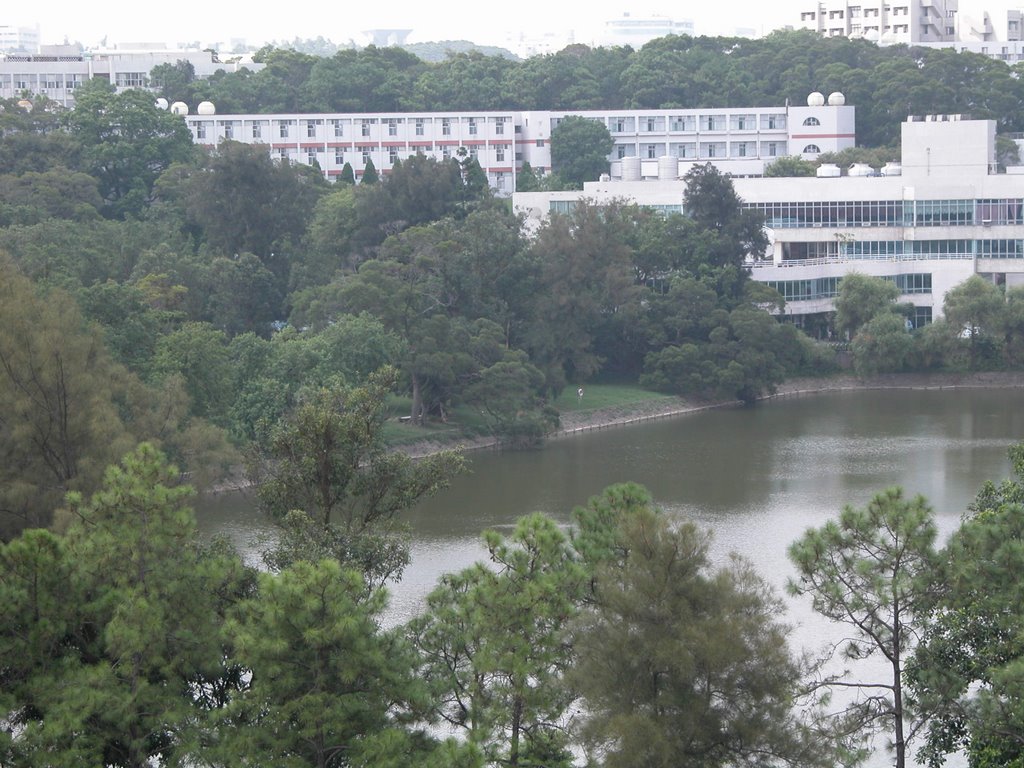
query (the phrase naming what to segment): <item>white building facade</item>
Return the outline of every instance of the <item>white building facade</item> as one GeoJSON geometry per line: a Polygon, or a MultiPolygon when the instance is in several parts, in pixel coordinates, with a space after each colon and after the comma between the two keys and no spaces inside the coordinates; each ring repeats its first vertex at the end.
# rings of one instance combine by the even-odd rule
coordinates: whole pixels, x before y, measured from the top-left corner
{"type": "Polygon", "coordinates": [[[440,160],[456,156],[461,148],[477,159],[498,194],[511,194],[524,162],[541,175],[551,172],[551,132],[563,118],[574,114],[606,125],[615,143],[609,158],[609,177],[632,179],[682,176],[693,164],[711,162],[735,176],[761,175],[766,165],[778,157],[795,154],[814,159],[821,153],[838,151],[855,144],[854,108],[815,94],[814,106],[740,109],[710,109],[501,112],[245,115],[190,115],[185,118],[197,144],[213,146],[224,140],[264,144],[274,156],[296,162],[318,165],[329,179],[339,176],[345,164],[350,163],[358,179],[370,160],[377,171],[387,173],[395,162],[420,153],[440,160]]]}
{"type": "Polygon", "coordinates": [[[176,64],[179,60],[192,63],[197,78],[206,78],[218,71],[236,72],[245,67],[256,72],[265,65],[242,61],[220,62],[210,51],[188,50],[134,50],[122,49],[85,52],[77,45],[41,46],[39,53],[0,55],[0,98],[31,98],[36,95],[42,95],[68,108],[74,107],[74,90],[92,78],[100,78],[109,82],[119,91],[150,87],[150,74],[153,68],[162,64],[176,64]]]}
{"type": "Polygon", "coordinates": [[[830,37],[858,37],[885,43],[904,43],[939,42],[956,40],[958,0],[821,0],[804,6],[800,11],[799,28],[811,29],[830,37]]]}
{"type": "MultiPolygon", "coordinates": [[[[810,315],[833,311],[841,278],[853,271],[890,279],[900,288],[901,300],[915,305],[915,326],[941,316],[944,297],[949,290],[975,274],[1008,286],[1024,286],[1024,173],[995,173],[995,125],[994,121],[912,120],[902,124],[902,166],[891,165],[881,170],[853,167],[854,175],[801,178],[737,178],[733,184],[744,205],[763,211],[771,245],[766,254],[755,254],[750,266],[753,279],[776,287],[786,300],[785,313],[799,324],[810,315]]],[[[522,193],[514,195],[514,205],[534,226],[552,213],[567,212],[583,198],[598,202],[621,198],[666,212],[682,212],[685,186],[682,181],[610,182],[587,184],[583,192],[522,193]]]]}

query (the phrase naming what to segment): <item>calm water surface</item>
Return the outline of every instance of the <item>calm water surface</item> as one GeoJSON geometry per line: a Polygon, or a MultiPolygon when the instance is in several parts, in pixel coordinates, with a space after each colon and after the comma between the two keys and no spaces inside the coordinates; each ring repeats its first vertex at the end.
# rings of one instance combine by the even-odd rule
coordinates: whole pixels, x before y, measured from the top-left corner
{"type": "MultiPolygon", "coordinates": [[[[510,530],[518,516],[540,510],[567,524],[572,508],[610,484],[629,480],[644,484],[668,513],[693,520],[713,532],[712,556],[722,561],[733,551],[750,559],[764,577],[781,590],[792,571],[785,550],[807,527],[822,525],[846,504],[864,506],[875,492],[892,485],[902,486],[908,495],[922,493],[935,509],[943,539],[954,528],[985,479],[1002,480],[1010,471],[1006,448],[1024,437],[1024,390],[963,390],[845,392],[782,399],[748,408],[728,408],[634,426],[615,428],[549,442],[541,451],[505,453],[487,452],[469,454],[471,473],[457,479],[452,487],[407,515],[414,532],[413,561],[393,593],[388,621],[397,623],[416,613],[441,573],[459,569],[484,556],[479,534],[486,528],[510,530]]],[[[250,542],[254,535],[271,530],[243,494],[203,499],[198,510],[201,528],[228,534],[254,563],[258,558],[250,542]]],[[[812,613],[807,601],[787,600],[796,645],[814,648],[842,634],[812,613]]]]}

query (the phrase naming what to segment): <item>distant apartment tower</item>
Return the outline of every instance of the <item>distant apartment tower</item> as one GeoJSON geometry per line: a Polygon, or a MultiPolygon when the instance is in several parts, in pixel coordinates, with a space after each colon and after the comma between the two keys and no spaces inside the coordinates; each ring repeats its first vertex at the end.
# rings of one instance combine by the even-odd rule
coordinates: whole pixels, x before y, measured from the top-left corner
{"type": "Polygon", "coordinates": [[[800,15],[800,27],[814,30],[828,37],[862,38],[881,43],[904,43],[909,44],[953,41],[957,39],[958,0],[823,0],[811,6],[805,6],[800,15]]]}
{"type": "Polygon", "coordinates": [[[0,52],[11,52],[34,53],[38,50],[40,43],[40,30],[38,26],[32,27],[24,27],[13,25],[0,24],[0,52]]]}

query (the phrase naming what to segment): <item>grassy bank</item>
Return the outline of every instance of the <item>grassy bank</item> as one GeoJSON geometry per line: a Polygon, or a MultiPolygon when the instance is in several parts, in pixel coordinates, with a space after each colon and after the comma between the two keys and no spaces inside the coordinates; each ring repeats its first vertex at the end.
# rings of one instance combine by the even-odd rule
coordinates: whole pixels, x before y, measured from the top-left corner
{"type": "MultiPolygon", "coordinates": [[[[449,415],[446,422],[431,420],[422,427],[400,420],[410,412],[411,404],[408,398],[393,397],[389,402],[389,416],[384,432],[387,443],[397,448],[405,448],[419,443],[454,444],[491,437],[484,418],[476,409],[469,406],[456,407],[449,415]]],[[[590,384],[585,387],[583,396],[579,397],[575,387],[566,388],[554,404],[564,419],[573,422],[603,413],[627,411],[636,408],[647,408],[662,403],[668,404],[679,400],[675,397],[640,388],[634,384],[590,384]]]]}

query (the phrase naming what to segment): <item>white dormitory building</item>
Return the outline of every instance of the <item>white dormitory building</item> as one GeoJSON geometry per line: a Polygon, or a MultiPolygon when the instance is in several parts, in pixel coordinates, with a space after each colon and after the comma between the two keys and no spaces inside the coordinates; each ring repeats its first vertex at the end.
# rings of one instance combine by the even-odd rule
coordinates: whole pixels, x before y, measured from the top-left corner
{"type": "MultiPolygon", "coordinates": [[[[418,153],[441,160],[456,156],[461,148],[477,159],[498,194],[511,194],[525,162],[540,174],[551,173],[551,132],[565,116],[576,115],[597,121],[608,128],[614,143],[609,158],[610,177],[632,179],[684,174],[692,165],[710,161],[735,176],[761,175],[766,165],[779,156],[796,155],[811,159],[824,152],[833,152],[855,145],[854,112],[836,93],[828,104],[822,96],[811,106],[732,109],[701,109],[436,113],[241,115],[196,114],[185,117],[196,143],[213,147],[225,139],[266,146],[273,156],[294,162],[318,165],[329,179],[340,175],[345,164],[350,163],[358,180],[369,160],[378,171],[386,174],[395,163],[418,153]]],[[[205,105],[203,111],[209,113],[213,105],[205,105]]]]}
{"type": "MultiPolygon", "coordinates": [[[[767,253],[749,255],[752,278],[777,288],[786,300],[785,314],[800,325],[812,315],[833,311],[840,280],[851,271],[890,279],[900,288],[901,300],[915,306],[914,326],[923,325],[940,316],[946,292],[975,274],[1011,287],[1024,285],[1024,168],[995,172],[995,121],[960,120],[957,115],[910,119],[902,125],[902,164],[890,164],[883,169],[854,165],[844,177],[837,166],[822,166],[815,178],[735,178],[733,184],[744,205],[764,212],[770,245],[767,253]]],[[[666,212],[683,212],[684,181],[683,180],[601,181],[587,184],[582,192],[516,193],[513,204],[534,227],[554,213],[565,213],[585,199],[600,204],[614,199],[630,201],[666,212]]]]}
{"type": "Polygon", "coordinates": [[[162,45],[142,44],[86,52],[80,45],[41,45],[31,52],[12,52],[0,55],[0,98],[17,98],[43,95],[65,107],[74,107],[74,90],[90,79],[101,78],[113,84],[118,91],[150,87],[150,72],[158,65],[188,61],[193,65],[196,78],[206,78],[219,71],[236,72],[245,67],[255,72],[264,66],[243,57],[233,58],[229,61],[219,61],[216,54],[206,50],[169,49],[162,45]]]}

